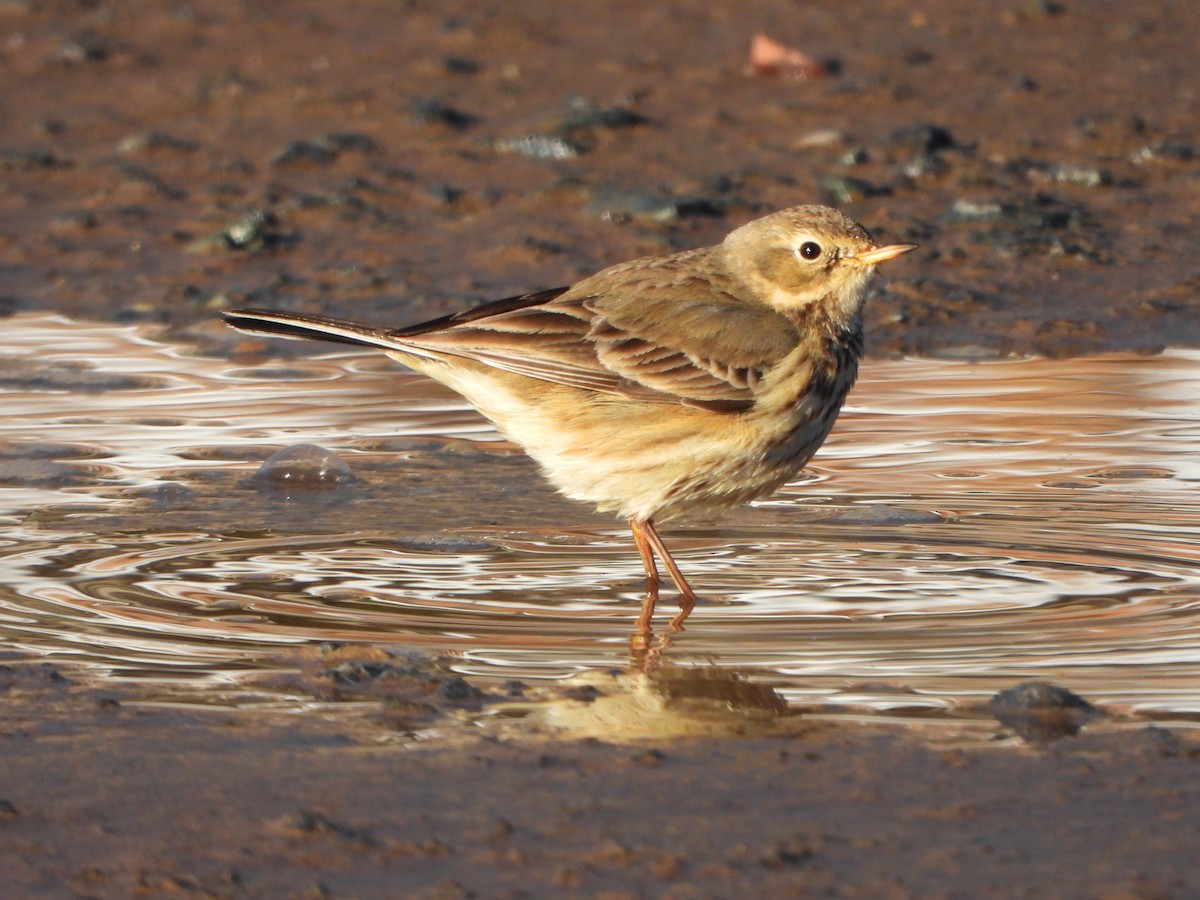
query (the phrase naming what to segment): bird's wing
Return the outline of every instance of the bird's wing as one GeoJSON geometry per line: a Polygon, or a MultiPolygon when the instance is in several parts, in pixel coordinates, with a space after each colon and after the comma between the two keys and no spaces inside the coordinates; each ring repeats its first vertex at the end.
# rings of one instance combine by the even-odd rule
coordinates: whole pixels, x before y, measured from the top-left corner
{"type": "Polygon", "coordinates": [[[738,411],[751,407],[769,371],[797,345],[796,327],[785,317],[764,306],[752,304],[706,283],[690,293],[673,288],[661,294],[650,290],[633,297],[623,294],[597,297],[584,303],[595,315],[590,335],[600,365],[624,378],[688,404],[717,410],[738,411]]]}
{"type": "Polygon", "coordinates": [[[766,307],[742,300],[711,278],[695,279],[693,285],[634,267],[626,277],[589,278],[572,289],[513,299],[390,334],[411,352],[467,357],[506,371],[554,383],[661,403],[679,403],[718,411],[741,411],[751,407],[767,372],[796,345],[796,329],[789,320],[766,307]]]}
{"type": "Polygon", "coordinates": [[[474,360],[497,369],[556,384],[660,403],[681,404],[722,412],[744,411],[752,406],[767,373],[794,348],[799,337],[793,322],[765,306],[739,297],[737,287],[712,271],[700,277],[656,260],[643,260],[609,269],[570,288],[558,288],[500,300],[467,311],[401,329],[385,329],[332,318],[249,309],[230,311],[224,315],[233,326],[252,332],[362,344],[432,359],[455,357],[474,360]]]}

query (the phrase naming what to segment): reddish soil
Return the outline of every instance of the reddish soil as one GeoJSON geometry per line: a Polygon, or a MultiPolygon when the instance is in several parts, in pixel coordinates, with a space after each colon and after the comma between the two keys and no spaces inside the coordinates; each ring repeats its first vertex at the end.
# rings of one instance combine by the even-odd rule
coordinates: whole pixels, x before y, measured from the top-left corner
{"type": "MultiPolygon", "coordinates": [[[[873,353],[1062,354],[1200,343],[1200,151],[1195,138],[1200,8],[1167,0],[966,4],[937,0],[867,4],[599,0],[590,4],[441,2],[0,0],[0,313],[44,308],[79,317],[157,324],[213,353],[268,352],[218,323],[219,310],[245,303],[403,323],[486,299],[561,283],[624,258],[716,242],[734,226],[768,210],[815,201],[835,203],[887,240],[918,241],[924,249],[892,265],[869,314],[873,353]],[[751,37],[760,30],[824,63],[826,74],[801,80],[746,72],[751,37]]],[[[973,742],[938,750],[923,730],[803,723],[772,737],[715,737],[640,745],[464,734],[426,747],[395,746],[388,723],[314,714],[256,715],[148,707],[59,681],[46,670],[14,667],[0,684],[0,876],[10,897],[603,896],[1189,897],[1199,895],[1200,753],[1188,733],[1134,727],[1064,739],[1041,749],[973,742]]]]}

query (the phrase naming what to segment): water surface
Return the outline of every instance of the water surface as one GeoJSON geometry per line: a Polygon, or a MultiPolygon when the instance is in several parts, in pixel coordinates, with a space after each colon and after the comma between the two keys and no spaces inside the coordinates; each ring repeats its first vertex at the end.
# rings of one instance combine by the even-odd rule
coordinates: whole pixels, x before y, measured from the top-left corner
{"type": "MultiPolygon", "coordinates": [[[[456,669],[479,680],[554,681],[628,665],[630,632],[640,601],[640,564],[624,527],[552,495],[528,464],[459,399],[375,355],[349,352],[294,363],[257,365],[193,357],[130,328],[23,315],[8,320],[0,368],[8,387],[0,432],[0,646],[9,660],[44,659],[77,665],[99,678],[156,682],[194,698],[247,704],[271,696],[261,677],[288,665],[288,651],[336,641],[421,649],[450,656],[456,669]],[[352,488],[296,494],[252,487],[251,477],[269,452],[303,442],[334,449],[362,480],[352,488]]],[[[773,687],[793,706],[862,708],[895,715],[958,710],[1024,679],[1051,680],[1112,708],[1168,719],[1200,714],[1200,515],[1195,497],[1200,468],[1200,352],[1173,350],[1163,355],[971,362],[922,359],[869,362],[833,435],[805,477],[773,498],[714,523],[673,527],[666,537],[705,600],[663,656],[672,667],[734,672],[773,687]]],[[[663,625],[674,602],[664,591],[663,625]]]]}

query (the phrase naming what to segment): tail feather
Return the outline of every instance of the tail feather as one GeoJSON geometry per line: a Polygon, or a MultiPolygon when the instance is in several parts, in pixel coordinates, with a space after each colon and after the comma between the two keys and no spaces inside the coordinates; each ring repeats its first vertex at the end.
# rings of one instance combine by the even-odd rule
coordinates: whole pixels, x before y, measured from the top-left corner
{"type": "Polygon", "coordinates": [[[225,321],[239,330],[259,334],[291,338],[316,339],[331,342],[370,346],[386,349],[396,348],[398,342],[389,330],[330,317],[287,313],[258,309],[236,309],[223,313],[225,321]]]}

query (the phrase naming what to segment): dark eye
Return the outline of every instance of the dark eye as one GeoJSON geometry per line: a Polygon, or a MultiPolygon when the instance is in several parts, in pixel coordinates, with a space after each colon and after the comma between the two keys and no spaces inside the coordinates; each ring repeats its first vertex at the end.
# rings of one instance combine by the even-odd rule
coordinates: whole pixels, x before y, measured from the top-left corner
{"type": "Polygon", "coordinates": [[[813,260],[817,258],[821,255],[822,249],[818,243],[811,241],[807,241],[800,245],[798,251],[800,256],[806,260],[813,260]]]}

